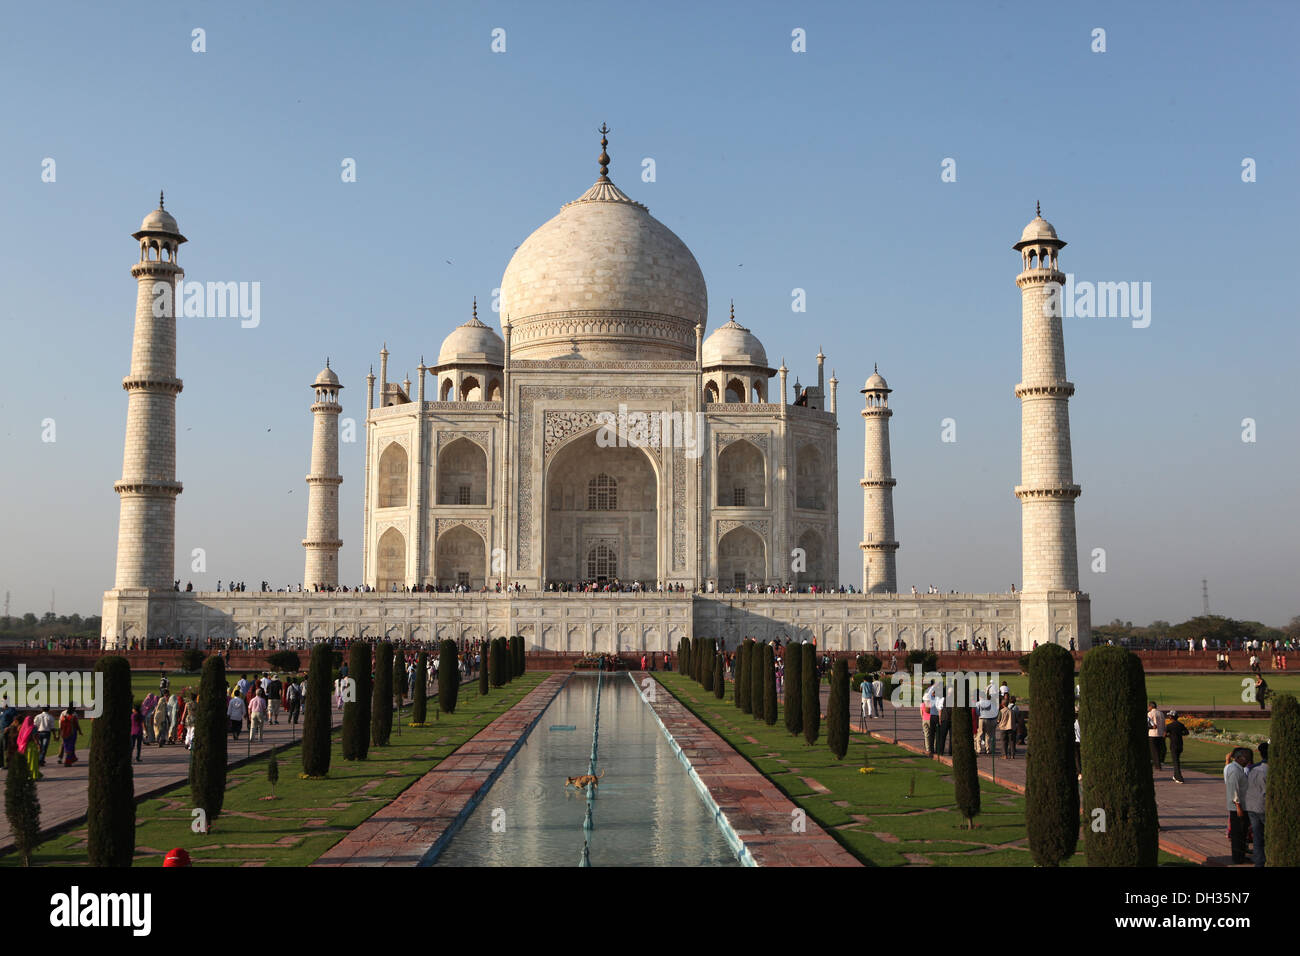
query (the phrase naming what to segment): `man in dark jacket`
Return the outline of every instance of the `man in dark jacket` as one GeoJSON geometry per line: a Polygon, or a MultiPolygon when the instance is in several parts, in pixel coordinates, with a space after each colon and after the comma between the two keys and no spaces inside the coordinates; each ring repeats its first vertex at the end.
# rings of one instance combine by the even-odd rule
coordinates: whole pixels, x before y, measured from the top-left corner
{"type": "Polygon", "coordinates": [[[1188,732],[1178,717],[1177,711],[1171,710],[1168,715],[1169,719],[1166,726],[1166,735],[1168,746],[1168,750],[1173,762],[1173,780],[1181,784],[1185,782],[1181,773],[1180,758],[1183,750],[1184,738],[1188,732]]]}

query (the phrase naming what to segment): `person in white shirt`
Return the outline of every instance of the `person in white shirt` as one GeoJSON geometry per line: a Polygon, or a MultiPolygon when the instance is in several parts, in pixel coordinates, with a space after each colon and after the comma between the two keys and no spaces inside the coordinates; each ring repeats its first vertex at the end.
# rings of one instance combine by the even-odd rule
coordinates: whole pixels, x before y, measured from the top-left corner
{"type": "Polygon", "coordinates": [[[864,720],[874,716],[874,700],[872,692],[872,681],[864,679],[861,683],[860,689],[861,695],[861,715],[864,720]]]}
{"type": "Polygon", "coordinates": [[[1265,851],[1265,811],[1268,765],[1267,760],[1268,742],[1260,742],[1258,746],[1261,761],[1251,765],[1246,771],[1245,794],[1244,806],[1249,820],[1253,843],[1252,861],[1255,867],[1262,867],[1266,864],[1265,851]]]}
{"type": "Polygon", "coordinates": [[[977,702],[976,708],[979,721],[978,752],[982,754],[990,754],[995,748],[995,729],[998,713],[998,707],[991,695],[983,695],[977,702]]]}
{"type": "Polygon", "coordinates": [[[1246,862],[1245,845],[1245,835],[1249,820],[1244,806],[1247,780],[1246,770],[1251,754],[1250,748],[1240,747],[1234,749],[1225,764],[1224,775],[1226,794],[1226,806],[1229,817],[1229,834],[1232,863],[1237,864],[1246,862]]]}
{"type": "Polygon", "coordinates": [[[882,681],[878,675],[872,683],[872,692],[874,700],[876,715],[878,717],[884,717],[883,706],[883,692],[884,686],[882,681]]]}
{"type": "Polygon", "coordinates": [[[232,739],[238,739],[246,711],[246,705],[242,695],[232,695],[227,705],[227,714],[230,724],[232,739]]]}

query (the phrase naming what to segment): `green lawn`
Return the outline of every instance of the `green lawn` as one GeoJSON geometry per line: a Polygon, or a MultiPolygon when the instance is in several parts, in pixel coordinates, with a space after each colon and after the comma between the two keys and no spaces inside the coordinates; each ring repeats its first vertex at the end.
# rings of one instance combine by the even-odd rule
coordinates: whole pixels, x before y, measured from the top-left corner
{"type": "MultiPolygon", "coordinates": [[[[229,773],[224,810],[209,834],[191,833],[190,793],[187,784],[139,804],[136,837],[136,866],[160,866],[164,854],[173,847],[186,847],[196,865],[240,865],[300,866],[309,864],[429,770],[549,676],[546,672],[530,672],[481,699],[475,683],[463,684],[456,714],[438,716],[435,699],[430,701],[430,723],[424,728],[410,728],[408,706],[399,734],[395,733],[388,748],[372,748],[366,761],[344,761],[336,729],[329,777],[318,780],[300,780],[301,745],[290,746],[278,754],[280,777],[274,802],[261,799],[271,792],[266,777],[266,756],[229,773]]],[[[33,858],[34,865],[85,865],[85,826],[44,842],[33,858]]],[[[13,853],[0,857],[0,866],[18,865],[13,853]]]]}
{"type": "MultiPolygon", "coordinates": [[[[720,701],[687,677],[675,672],[655,674],[670,691],[866,865],[895,866],[924,861],[946,866],[1033,866],[1033,859],[1027,849],[1023,797],[980,778],[982,810],[972,831],[954,806],[951,767],[854,732],[844,761],[836,761],[822,737],[813,747],[785,731],[782,714],[773,727],[740,712],[732,702],[730,684],[726,701],[720,701]],[[824,795],[803,780],[808,777],[830,791],[824,795]],[[863,766],[874,768],[871,773],[860,773],[863,766]]],[[[1161,853],[1161,864],[1191,865],[1182,859],[1161,853]]],[[[1083,865],[1083,841],[1068,865],[1083,865]]]]}

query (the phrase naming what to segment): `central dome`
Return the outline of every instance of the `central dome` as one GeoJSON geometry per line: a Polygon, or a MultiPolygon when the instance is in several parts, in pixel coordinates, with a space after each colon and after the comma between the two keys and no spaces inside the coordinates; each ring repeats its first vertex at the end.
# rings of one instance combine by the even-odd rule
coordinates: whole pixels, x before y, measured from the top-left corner
{"type": "Polygon", "coordinates": [[[603,175],[593,186],[529,236],[516,250],[502,277],[500,299],[501,315],[512,325],[511,359],[587,358],[598,361],[659,359],[693,361],[695,357],[695,327],[707,317],[707,293],[701,270],[690,250],[672,231],[651,216],[645,206],[630,199],[603,175]]]}

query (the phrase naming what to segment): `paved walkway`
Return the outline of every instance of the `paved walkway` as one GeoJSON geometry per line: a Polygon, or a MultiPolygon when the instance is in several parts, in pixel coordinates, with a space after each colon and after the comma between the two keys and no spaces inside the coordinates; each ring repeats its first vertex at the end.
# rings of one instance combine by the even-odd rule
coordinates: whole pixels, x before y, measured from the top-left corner
{"type": "MultiPolygon", "coordinates": [[[[84,820],[87,812],[89,721],[79,739],[78,762],[70,768],[57,764],[59,741],[52,738],[46,764],[42,769],[45,778],[37,782],[42,836],[63,830],[84,820]]],[[[163,747],[144,745],[142,762],[132,762],[135,794],[138,801],[158,794],[188,781],[190,751],[181,744],[173,743],[163,747]]],[[[265,724],[263,741],[249,743],[247,732],[242,732],[238,740],[228,738],[228,767],[235,767],[268,752],[272,748],[281,749],[302,738],[302,724],[290,725],[287,716],[282,713],[278,724],[265,724]]],[[[11,830],[7,817],[0,813],[0,852],[8,852],[13,847],[11,830]]],[[[332,727],[341,726],[342,710],[335,710],[332,727]]]]}
{"type": "Polygon", "coordinates": [[[318,859],[312,866],[418,866],[449,841],[494,781],[568,679],[568,672],[550,675],[521,700],[404,791],[394,801],[371,816],[318,859]]]}
{"type": "MultiPolygon", "coordinates": [[[[1161,825],[1160,848],[1196,863],[1231,866],[1231,856],[1226,834],[1226,811],[1224,807],[1224,784],[1220,777],[1184,770],[1185,783],[1180,785],[1172,781],[1172,771],[1168,765],[1155,778],[1156,797],[1161,825]]],[[[1026,768],[1025,750],[1021,747],[1015,760],[979,755],[978,763],[981,776],[1016,792],[1024,793],[1026,768]]],[[[919,708],[897,708],[897,741],[900,746],[917,753],[925,753],[919,708]]],[[[867,721],[867,726],[873,737],[888,742],[894,742],[894,710],[888,707],[885,717],[867,721]]],[[[856,709],[853,715],[853,730],[858,731],[862,725],[856,709]]],[[[829,689],[823,686],[822,701],[825,709],[829,689]]],[[[944,763],[951,764],[951,757],[940,757],[944,763]]],[[[851,704],[856,708],[857,700],[855,694],[851,704]]]]}
{"type": "MultiPolygon", "coordinates": [[[[799,808],[746,759],[661,686],[650,705],[675,739],[713,799],[756,863],[761,866],[860,866],[860,862],[812,820],[804,816],[802,833],[792,828],[793,813],[799,808]]],[[[648,674],[638,671],[632,673],[640,687],[648,674]]]]}

